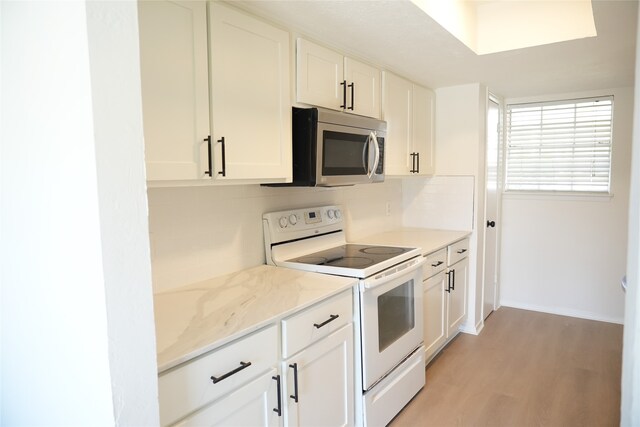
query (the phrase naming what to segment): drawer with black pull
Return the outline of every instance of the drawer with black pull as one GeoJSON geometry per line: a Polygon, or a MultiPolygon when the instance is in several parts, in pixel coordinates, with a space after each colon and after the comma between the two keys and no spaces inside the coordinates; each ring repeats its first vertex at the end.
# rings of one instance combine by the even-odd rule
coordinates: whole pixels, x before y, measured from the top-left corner
{"type": "Polygon", "coordinates": [[[168,371],[160,375],[158,379],[160,416],[161,425],[165,426],[173,423],[209,403],[231,392],[240,386],[277,365],[278,359],[278,333],[276,324],[249,335],[168,371]]]}
{"type": "Polygon", "coordinates": [[[287,358],[340,328],[344,325],[352,322],[353,314],[353,302],[352,291],[349,290],[300,312],[288,318],[282,320],[282,332],[283,340],[282,357],[287,358]]]}
{"type": "Polygon", "coordinates": [[[423,281],[442,271],[444,271],[447,266],[447,248],[443,248],[435,252],[429,254],[425,256],[425,263],[423,266],[423,281]]]}
{"type": "Polygon", "coordinates": [[[448,266],[452,265],[468,256],[469,248],[469,239],[467,238],[462,240],[461,240],[452,244],[448,246],[447,251],[448,249],[448,266]]]}

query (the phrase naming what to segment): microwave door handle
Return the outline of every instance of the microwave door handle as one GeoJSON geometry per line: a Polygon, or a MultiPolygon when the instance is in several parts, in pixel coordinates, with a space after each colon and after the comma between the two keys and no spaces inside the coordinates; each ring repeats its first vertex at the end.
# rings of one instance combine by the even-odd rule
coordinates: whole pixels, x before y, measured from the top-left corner
{"type": "Polygon", "coordinates": [[[379,163],[380,157],[380,152],[379,145],[376,134],[372,131],[370,134],[369,140],[374,143],[375,153],[374,158],[373,165],[371,169],[368,174],[368,176],[370,179],[375,172],[379,163]]]}
{"type": "Polygon", "coordinates": [[[367,140],[365,144],[363,144],[362,159],[362,165],[364,170],[367,175],[369,175],[369,171],[368,166],[369,165],[368,158],[368,154],[369,150],[368,149],[370,142],[370,138],[367,138],[367,140]]]}

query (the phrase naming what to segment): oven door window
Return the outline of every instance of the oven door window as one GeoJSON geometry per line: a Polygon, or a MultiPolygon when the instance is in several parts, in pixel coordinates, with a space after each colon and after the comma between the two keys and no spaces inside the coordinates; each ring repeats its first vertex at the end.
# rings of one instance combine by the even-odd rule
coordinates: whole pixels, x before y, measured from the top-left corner
{"type": "Polygon", "coordinates": [[[396,287],[377,297],[378,317],[378,341],[380,353],[415,327],[414,298],[414,285],[413,279],[396,287]]]}
{"type": "Polygon", "coordinates": [[[368,135],[362,135],[330,131],[323,131],[322,162],[322,175],[327,176],[356,175],[366,175],[369,152],[368,135]]]}

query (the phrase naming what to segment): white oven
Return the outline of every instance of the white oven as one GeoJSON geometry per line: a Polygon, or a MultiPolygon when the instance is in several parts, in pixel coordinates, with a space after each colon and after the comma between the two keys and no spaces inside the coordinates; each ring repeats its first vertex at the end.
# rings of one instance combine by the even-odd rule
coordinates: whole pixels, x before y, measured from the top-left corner
{"type": "Polygon", "coordinates": [[[422,266],[425,258],[419,257],[364,280],[360,283],[361,305],[363,380],[364,389],[368,390],[397,366],[399,362],[407,357],[419,347],[423,340],[423,309],[422,266]]]}
{"type": "Polygon", "coordinates": [[[425,384],[423,333],[423,305],[422,266],[424,262],[420,249],[390,246],[363,245],[345,242],[341,206],[325,206],[321,207],[267,213],[263,215],[266,261],[277,266],[328,274],[359,278],[355,332],[356,364],[361,367],[357,382],[359,403],[357,424],[365,426],[385,426],[425,384]]]}

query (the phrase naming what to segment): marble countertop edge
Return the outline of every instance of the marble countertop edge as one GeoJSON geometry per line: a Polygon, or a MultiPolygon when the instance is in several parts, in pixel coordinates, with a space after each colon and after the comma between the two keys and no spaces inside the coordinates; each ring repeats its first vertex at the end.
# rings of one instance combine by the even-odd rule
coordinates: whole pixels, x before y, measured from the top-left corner
{"type": "Polygon", "coordinates": [[[154,294],[156,325],[158,374],[163,373],[228,344],[236,340],[277,322],[297,312],[349,289],[357,284],[357,279],[306,272],[290,269],[264,265],[154,294]]]}

